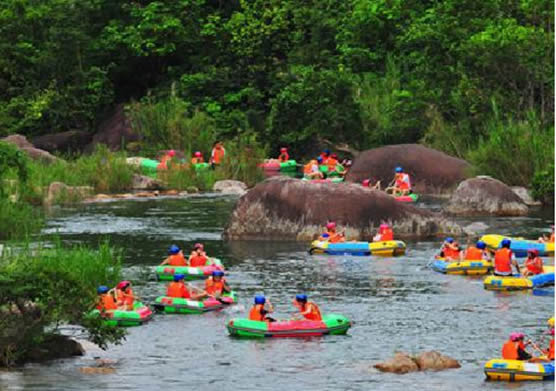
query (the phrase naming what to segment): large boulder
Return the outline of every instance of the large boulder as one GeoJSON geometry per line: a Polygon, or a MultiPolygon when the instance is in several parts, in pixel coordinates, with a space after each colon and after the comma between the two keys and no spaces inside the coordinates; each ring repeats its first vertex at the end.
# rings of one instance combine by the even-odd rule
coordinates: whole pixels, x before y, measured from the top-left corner
{"type": "Polygon", "coordinates": [[[34,145],[27,140],[26,137],[18,134],[14,134],[1,139],[0,141],[6,142],[16,146],[22,151],[26,153],[31,159],[43,162],[44,163],[51,163],[60,160],[48,152],[41,149],[35,148],[34,145]]]}
{"type": "Polygon", "coordinates": [[[397,237],[424,237],[450,233],[457,236],[463,232],[460,226],[433,213],[407,204],[398,202],[383,192],[368,189],[356,184],[346,183],[335,184],[327,183],[320,184],[286,177],[272,177],[257,185],[240,198],[234,209],[229,223],[224,232],[224,237],[230,239],[239,239],[262,240],[272,238],[307,240],[315,238],[322,230],[327,221],[332,220],[337,222],[341,227],[346,229],[347,236],[354,239],[370,240],[376,233],[379,224],[383,221],[392,222],[397,237]]]}
{"type": "Polygon", "coordinates": [[[26,359],[32,362],[42,362],[52,360],[84,355],[85,352],[81,345],[76,341],[66,336],[55,334],[51,334],[46,337],[38,344],[33,347],[28,353],[26,359]]]}
{"type": "Polygon", "coordinates": [[[527,188],[519,186],[513,186],[511,187],[510,187],[513,192],[520,197],[525,204],[529,206],[539,206],[543,204],[541,202],[534,199],[527,188]]]}
{"type": "Polygon", "coordinates": [[[87,144],[92,140],[93,135],[87,131],[70,130],[70,131],[48,134],[33,138],[32,142],[35,147],[41,149],[51,152],[57,151],[68,152],[75,152],[82,151],[87,144]]]}
{"type": "Polygon", "coordinates": [[[371,178],[373,183],[378,179],[385,185],[393,179],[395,167],[400,166],[411,176],[412,186],[417,193],[444,193],[451,190],[461,181],[467,177],[466,172],[470,165],[465,161],[448,155],[442,152],[416,144],[402,144],[398,145],[391,145],[364,151],[356,158],[346,177],[347,181],[362,183],[363,179],[371,178]]]}
{"type": "Polygon", "coordinates": [[[119,150],[126,144],[130,142],[134,142],[139,140],[139,135],[134,132],[131,126],[130,122],[125,113],[124,106],[121,104],[115,107],[106,115],[104,120],[100,124],[91,142],[84,150],[91,153],[95,148],[97,144],[105,144],[112,150],[119,150]]]}
{"type": "Polygon", "coordinates": [[[521,198],[513,192],[511,188],[500,181],[490,177],[481,176],[474,178],[468,179],[460,183],[452,195],[445,207],[445,211],[451,214],[456,215],[470,216],[477,215],[512,216],[520,216],[528,214],[528,208],[521,198]]]}
{"type": "Polygon", "coordinates": [[[415,361],[408,355],[404,353],[396,353],[393,358],[387,361],[375,364],[374,367],[379,370],[383,372],[387,372],[399,374],[404,374],[410,372],[414,372],[419,371],[419,368],[415,361]]]}
{"type": "Polygon", "coordinates": [[[233,180],[221,180],[216,182],[213,186],[213,191],[222,193],[227,194],[233,194],[242,195],[246,193],[247,189],[247,185],[241,181],[233,180]]]}
{"type": "Polygon", "coordinates": [[[393,358],[387,361],[375,364],[374,367],[383,372],[402,374],[410,372],[430,370],[437,371],[461,367],[458,361],[450,357],[441,354],[435,351],[430,351],[426,352],[423,352],[415,356],[412,356],[402,352],[395,354],[393,358]]]}

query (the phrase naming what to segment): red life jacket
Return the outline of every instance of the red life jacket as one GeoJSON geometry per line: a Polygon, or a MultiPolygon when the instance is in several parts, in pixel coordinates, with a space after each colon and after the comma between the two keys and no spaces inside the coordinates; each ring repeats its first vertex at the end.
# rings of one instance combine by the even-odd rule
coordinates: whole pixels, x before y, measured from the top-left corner
{"type": "Polygon", "coordinates": [[[170,297],[179,298],[190,298],[190,294],[186,286],[181,282],[172,282],[168,285],[167,289],[166,296],[170,297]]]}
{"type": "Polygon", "coordinates": [[[543,273],[543,262],[541,258],[537,257],[533,258],[527,258],[525,262],[525,266],[527,267],[527,270],[534,274],[539,274],[543,273]]]}
{"type": "Polygon", "coordinates": [[[385,228],[381,234],[381,241],[390,241],[394,240],[394,237],[393,230],[389,228],[385,228]]]}
{"type": "Polygon", "coordinates": [[[284,152],[280,154],[278,159],[279,159],[280,162],[288,162],[286,161],[290,160],[289,155],[287,152],[284,152]]]}
{"type": "Polygon", "coordinates": [[[503,273],[512,273],[511,261],[512,251],[507,248],[502,248],[497,250],[495,254],[494,265],[495,263],[495,271],[503,273]]]}
{"type": "Polygon", "coordinates": [[[207,262],[207,257],[200,255],[196,255],[192,257],[191,257],[189,261],[190,266],[193,267],[199,267],[206,266],[207,262]]]}
{"type": "Polygon", "coordinates": [[[509,340],[503,345],[502,352],[502,358],[508,360],[518,360],[519,358],[518,348],[514,342],[510,340],[509,340]]]}
{"type": "Polygon", "coordinates": [[[183,254],[176,254],[170,256],[170,259],[168,264],[171,266],[187,266],[187,264],[183,254]]]}
{"type": "Polygon", "coordinates": [[[305,314],[304,317],[309,320],[317,321],[321,321],[323,319],[322,318],[319,307],[314,303],[312,302],[307,302],[305,307],[310,305],[311,308],[311,312],[309,314],[305,314]]]}
{"type": "Polygon", "coordinates": [[[213,295],[218,293],[219,294],[223,293],[225,281],[223,278],[219,281],[214,281],[213,277],[210,277],[205,280],[205,291],[209,294],[213,295]]]}
{"type": "Polygon", "coordinates": [[[117,306],[112,295],[110,294],[103,294],[99,297],[99,301],[96,307],[99,311],[113,310],[117,309],[117,306]]]}
{"type": "Polygon", "coordinates": [[[467,248],[464,259],[467,260],[482,260],[483,256],[482,250],[479,249],[473,246],[467,248]]]}
{"type": "Polygon", "coordinates": [[[259,321],[263,321],[265,317],[262,312],[264,309],[264,304],[255,304],[251,309],[249,315],[249,320],[259,321]]]}

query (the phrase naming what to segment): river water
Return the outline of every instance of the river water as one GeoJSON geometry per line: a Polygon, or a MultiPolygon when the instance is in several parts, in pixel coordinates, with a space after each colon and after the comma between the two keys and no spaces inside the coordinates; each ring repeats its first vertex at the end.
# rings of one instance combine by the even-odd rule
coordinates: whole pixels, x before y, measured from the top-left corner
{"type": "MultiPolygon", "coordinates": [[[[235,202],[235,198],[205,195],[184,198],[109,202],[57,209],[44,232],[57,235],[69,243],[86,243],[94,246],[106,238],[125,251],[125,275],[136,284],[135,292],[149,302],[166,291],[164,284],[153,280],[153,267],[165,257],[166,248],[173,242],[188,249],[194,242],[204,242],[208,253],[222,259],[228,271],[228,281],[240,296],[240,304],[218,313],[185,316],[159,315],[143,326],[130,329],[126,341],[105,351],[87,345],[87,356],[44,364],[30,364],[19,370],[0,372],[0,390],[223,390],[371,390],[552,390],[554,382],[513,384],[484,381],[483,365],[490,358],[499,357],[501,348],[510,332],[520,330],[536,339],[545,341],[546,321],[554,312],[554,294],[540,296],[529,293],[502,294],[484,291],[481,278],[441,275],[427,267],[440,244],[440,240],[409,242],[407,256],[395,258],[362,258],[309,256],[306,243],[284,242],[223,242],[220,236],[235,202]],[[270,340],[238,340],[228,337],[225,327],[228,318],[246,316],[254,294],[263,293],[273,301],[277,316],[287,317],[293,312],[292,299],[298,292],[306,292],[324,311],[344,314],[355,323],[346,336],[329,336],[321,338],[270,340]],[[373,363],[390,358],[396,351],[415,352],[437,350],[458,359],[462,368],[440,372],[423,372],[400,375],[381,373],[372,368],[373,363]],[[94,365],[95,356],[117,360],[115,374],[89,375],[80,372],[79,367],[94,365]]],[[[461,220],[464,225],[479,220],[490,226],[488,231],[535,237],[553,221],[553,211],[539,211],[526,218],[461,220]]],[[[433,200],[423,204],[435,210],[440,203],[433,200]]]]}

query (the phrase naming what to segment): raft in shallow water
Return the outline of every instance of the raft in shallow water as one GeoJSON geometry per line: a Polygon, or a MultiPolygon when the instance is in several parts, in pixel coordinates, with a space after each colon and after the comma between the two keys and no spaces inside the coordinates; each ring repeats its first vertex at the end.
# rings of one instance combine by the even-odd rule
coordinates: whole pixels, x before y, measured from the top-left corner
{"type": "MultiPolygon", "coordinates": [[[[105,323],[111,326],[131,327],[135,326],[139,326],[151,319],[153,314],[149,307],[140,302],[136,301],[134,304],[134,308],[132,311],[118,310],[109,310],[104,312],[104,317],[105,323]]],[[[92,316],[101,316],[100,311],[95,309],[89,314],[92,316]]]]}
{"type": "Polygon", "coordinates": [[[544,273],[528,277],[518,276],[498,276],[494,275],[486,277],[484,280],[484,289],[488,290],[505,291],[526,290],[536,288],[541,288],[549,286],[554,286],[554,266],[544,266],[544,273]]]}
{"type": "Polygon", "coordinates": [[[210,258],[210,261],[214,264],[200,267],[178,266],[171,266],[167,265],[157,266],[155,269],[157,280],[162,281],[172,281],[175,274],[183,274],[185,279],[187,280],[204,279],[212,274],[213,271],[218,270],[225,270],[220,260],[216,258],[210,258]]]}
{"type": "Polygon", "coordinates": [[[237,296],[234,291],[222,295],[219,299],[209,298],[199,301],[181,298],[176,298],[164,296],[156,298],[154,305],[155,310],[169,314],[200,314],[212,311],[220,310],[230,305],[237,303],[237,296]]]}
{"type": "Polygon", "coordinates": [[[475,260],[453,261],[448,261],[444,258],[437,257],[431,265],[432,269],[440,273],[456,275],[483,275],[491,271],[493,266],[491,261],[483,260],[475,260]]]}
{"type": "Polygon", "coordinates": [[[398,196],[394,196],[394,199],[399,202],[406,202],[413,203],[418,201],[419,197],[419,195],[415,193],[412,193],[408,195],[398,196]]]}
{"type": "Polygon", "coordinates": [[[484,235],[479,239],[484,242],[485,242],[488,247],[493,250],[500,249],[501,241],[506,238],[511,240],[510,248],[516,257],[527,257],[527,251],[531,249],[535,249],[539,251],[539,256],[554,256],[554,243],[540,243],[536,241],[522,238],[514,238],[501,235],[490,234],[488,235],[484,235]]]}
{"type": "Polygon", "coordinates": [[[525,361],[498,359],[492,359],[484,365],[484,372],[488,380],[509,381],[554,380],[554,361],[550,362],[534,363],[525,361]]]}
{"type": "Polygon", "coordinates": [[[285,162],[280,162],[276,159],[272,159],[260,165],[265,171],[292,172],[297,171],[297,163],[295,160],[291,159],[285,162]]]}
{"type": "Polygon", "coordinates": [[[388,256],[394,256],[403,255],[406,250],[406,246],[404,242],[400,240],[372,242],[349,242],[331,243],[324,241],[315,240],[311,244],[310,254],[346,255],[365,256],[373,255],[388,256]]]}
{"type": "Polygon", "coordinates": [[[231,336],[243,338],[262,338],[269,337],[276,338],[309,337],[328,335],[339,335],[346,334],[351,325],[351,321],[342,315],[334,314],[328,314],[322,316],[322,321],[294,320],[270,322],[254,321],[243,318],[238,318],[230,320],[227,325],[227,329],[231,336]]]}

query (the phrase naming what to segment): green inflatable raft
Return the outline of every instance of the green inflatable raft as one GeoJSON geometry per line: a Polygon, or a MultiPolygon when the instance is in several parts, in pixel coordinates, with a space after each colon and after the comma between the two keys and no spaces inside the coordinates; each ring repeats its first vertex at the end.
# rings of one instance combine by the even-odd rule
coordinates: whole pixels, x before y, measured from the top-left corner
{"type": "Polygon", "coordinates": [[[179,298],[163,296],[156,298],[154,305],[156,311],[168,314],[202,314],[206,312],[219,310],[233,304],[237,303],[237,295],[233,290],[232,292],[223,294],[219,299],[210,297],[201,301],[179,298]]]}
{"type": "Polygon", "coordinates": [[[159,163],[159,161],[145,158],[141,160],[140,166],[141,172],[145,175],[155,178],[156,178],[157,172],[157,167],[159,163]]]}
{"type": "Polygon", "coordinates": [[[98,309],[93,310],[89,315],[94,317],[101,316],[104,318],[106,324],[112,326],[130,327],[139,326],[151,319],[153,314],[149,307],[138,301],[134,302],[134,309],[130,311],[122,310],[109,310],[104,312],[103,316],[98,309]]]}
{"type": "Polygon", "coordinates": [[[319,170],[323,173],[328,177],[341,176],[345,170],[345,169],[342,165],[338,163],[336,166],[336,170],[333,172],[329,174],[329,169],[327,165],[323,164],[319,166],[319,170]]]}
{"type": "Polygon", "coordinates": [[[172,281],[175,274],[183,274],[186,280],[204,279],[211,275],[214,270],[224,270],[222,263],[218,258],[208,258],[210,263],[205,266],[196,267],[182,266],[171,266],[167,265],[157,266],[155,269],[157,280],[162,281],[172,281]]]}

